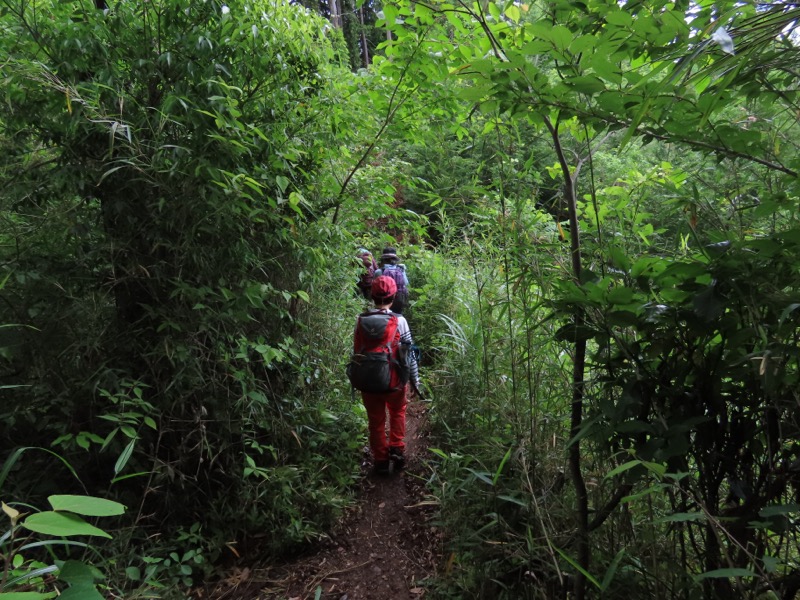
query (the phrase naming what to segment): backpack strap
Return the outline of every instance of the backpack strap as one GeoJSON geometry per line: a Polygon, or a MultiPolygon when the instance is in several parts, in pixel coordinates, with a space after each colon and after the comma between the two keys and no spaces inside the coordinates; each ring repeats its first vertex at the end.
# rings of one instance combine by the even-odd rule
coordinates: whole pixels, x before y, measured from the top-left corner
{"type": "Polygon", "coordinates": [[[398,321],[397,314],[392,312],[387,313],[366,311],[358,316],[357,327],[357,337],[356,346],[359,352],[364,350],[370,339],[374,340],[385,335],[387,329],[393,328],[395,334],[389,337],[383,347],[388,348],[390,355],[398,330],[398,321]],[[376,323],[373,327],[367,327],[364,322],[365,319],[377,316],[386,317],[384,326],[380,328],[380,323],[376,323]],[[360,346],[357,342],[360,341],[360,346]]]}

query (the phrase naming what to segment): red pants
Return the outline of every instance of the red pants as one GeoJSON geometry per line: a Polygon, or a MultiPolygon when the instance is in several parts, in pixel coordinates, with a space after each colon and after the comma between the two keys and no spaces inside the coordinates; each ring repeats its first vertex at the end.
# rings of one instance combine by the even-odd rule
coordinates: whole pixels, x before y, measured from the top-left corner
{"type": "Polygon", "coordinates": [[[362,393],[363,402],[367,412],[369,432],[369,441],[375,462],[388,460],[388,447],[396,447],[402,450],[405,446],[404,441],[406,422],[405,416],[407,403],[406,396],[406,387],[398,391],[385,394],[362,393]],[[386,414],[387,408],[389,415],[389,433],[387,446],[386,423],[386,414]]]}

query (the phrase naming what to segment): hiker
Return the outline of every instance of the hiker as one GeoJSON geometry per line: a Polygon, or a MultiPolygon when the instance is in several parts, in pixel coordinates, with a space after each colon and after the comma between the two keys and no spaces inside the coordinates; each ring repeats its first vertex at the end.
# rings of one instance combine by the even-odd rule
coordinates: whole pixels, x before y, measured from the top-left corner
{"type": "Polygon", "coordinates": [[[399,264],[399,260],[394,247],[387,247],[383,249],[381,257],[381,267],[375,271],[375,276],[386,276],[393,279],[397,287],[397,291],[394,302],[391,307],[391,311],[401,315],[408,302],[408,290],[409,282],[405,270],[405,265],[399,264]]]}
{"type": "Polygon", "coordinates": [[[354,334],[354,355],[348,370],[348,375],[353,386],[361,391],[363,403],[368,416],[369,442],[374,461],[376,474],[385,475],[390,473],[390,462],[396,473],[405,468],[404,441],[406,422],[407,391],[409,380],[412,384],[412,395],[416,395],[419,388],[418,364],[411,350],[413,342],[411,333],[406,318],[389,310],[398,291],[394,280],[386,276],[378,276],[372,281],[371,294],[375,308],[359,315],[354,334]],[[387,409],[389,416],[388,444],[385,425],[387,409]]]}
{"type": "Polygon", "coordinates": [[[360,276],[357,285],[359,292],[364,298],[369,299],[371,298],[371,286],[374,276],[375,271],[377,270],[378,266],[371,252],[364,248],[360,248],[357,253],[357,257],[361,262],[365,270],[360,276]]]}

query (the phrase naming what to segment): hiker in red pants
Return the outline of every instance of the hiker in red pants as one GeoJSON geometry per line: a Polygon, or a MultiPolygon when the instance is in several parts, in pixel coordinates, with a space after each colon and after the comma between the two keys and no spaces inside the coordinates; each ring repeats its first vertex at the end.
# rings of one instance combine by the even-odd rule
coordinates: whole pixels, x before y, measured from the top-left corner
{"type": "Polygon", "coordinates": [[[349,377],[355,388],[360,390],[368,418],[369,440],[377,474],[384,475],[390,473],[390,461],[396,473],[405,467],[404,442],[406,423],[407,390],[409,381],[413,382],[412,393],[419,387],[418,365],[410,349],[413,342],[410,329],[404,317],[391,312],[390,308],[398,289],[394,280],[384,275],[374,278],[371,288],[371,296],[376,308],[359,315],[354,335],[354,354],[348,372],[349,377]],[[387,444],[386,425],[387,409],[389,416],[389,433],[387,444]]]}

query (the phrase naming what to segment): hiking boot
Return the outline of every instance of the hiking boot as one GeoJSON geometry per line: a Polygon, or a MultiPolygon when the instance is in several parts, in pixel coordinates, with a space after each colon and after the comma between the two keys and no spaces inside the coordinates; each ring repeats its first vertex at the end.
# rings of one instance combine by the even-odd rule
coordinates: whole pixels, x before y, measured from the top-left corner
{"type": "Polygon", "coordinates": [[[389,447],[389,457],[392,462],[394,466],[394,471],[398,472],[404,469],[406,465],[406,461],[403,453],[403,449],[398,447],[389,447]]]}
{"type": "Polygon", "coordinates": [[[374,474],[379,475],[388,475],[390,472],[390,460],[384,460],[382,461],[375,461],[374,468],[374,474]]]}

